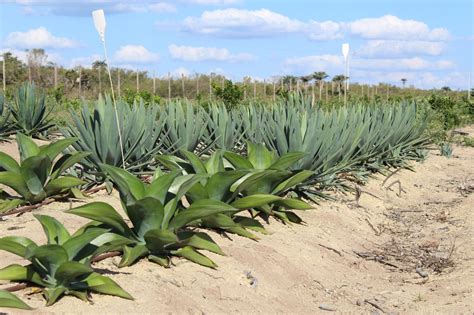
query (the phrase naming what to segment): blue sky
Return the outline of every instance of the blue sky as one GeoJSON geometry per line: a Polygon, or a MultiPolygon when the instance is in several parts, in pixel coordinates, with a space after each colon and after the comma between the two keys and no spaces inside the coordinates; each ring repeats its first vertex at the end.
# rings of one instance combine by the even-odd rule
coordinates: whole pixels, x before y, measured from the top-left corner
{"type": "Polygon", "coordinates": [[[298,0],[287,1],[233,0],[179,0],[175,1],[157,0],[126,1],[122,0],[0,0],[0,25],[1,51],[9,50],[25,59],[25,49],[45,48],[51,61],[69,67],[80,65],[89,67],[93,60],[103,59],[102,48],[91,18],[91,10],[104,8],[107,19],[106,35],[111,65],[150,71],[160,77],[171,71],[173,75],[216,72],[238,81],[247,76],[262,80],[287,74],[302,75],[324,70],[331,76],[343,73],[343,60],[341,54],[341,44],[346,42],[351,45],[350,80],[368,83],[386,82],[400,85],[400,78],[408,78],[408,84],[426,88],[448,86],[465,89],[468,85],[469,73],[473,71],[473,59],[474,9],[472,0],[424,0],[320,1],[298,0]]]}

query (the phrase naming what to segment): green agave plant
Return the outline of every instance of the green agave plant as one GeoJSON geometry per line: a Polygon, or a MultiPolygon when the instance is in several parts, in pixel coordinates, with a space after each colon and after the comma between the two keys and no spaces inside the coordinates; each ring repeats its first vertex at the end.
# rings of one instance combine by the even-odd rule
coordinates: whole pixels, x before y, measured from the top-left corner
{"type": "Polygon", "coordinates": [[[14,127],[16,130],[30,136],[35,136],[44,135],[47,130],[53,126],[51,122],[50,114],[54,108],[52,106],[49,109],[45,101],[45,95],[38,91],[35,85],[26,82],[19,87],[15,94],[12,109],[12,115],[14,127]]]}
{"type": "Polygon", "coordinates": [[[0,308],[14,308],[27,310],[31,310],[32,308],[12,293],[6,290],[0,290],[0,308]]]}
{"type": "Polygon", "coordinates": [[[11,112],[6,103],[5,98],[3,94],[0,94],[0,141],[4,140],[10,135],[15,132],[13,127],[14,127],[10,120],[10,116],[11,112]]]}
{"type": "Polygon", "coordinates": [[[242,146],[240,141],[243,139],[245,132],[242,121],[237,115],[238,111],[228,111],[224,104],[211,104],[208,108],[206,114],[207,127],[205,133],[205,139],[209,139],[213,142],[212,147],[214,149],[233,150],[242,146]]]}
{"type": "Polygon", "coordinates": [[[235,207],[215,200],[205,199],[194,203],[187,208],[183,206],[181,200],[187,190],[203,177],[193,175],[182,176],[179,171],[163,174],[158,171],[150,184],[141,182],[137,177],[122,169],[110,166],[102,165],[111,178],[119,192],[125,212],[132,225],[130,228],[125,221],[112,206],[102,202],[95,202],[69,210],[67,212],[99,222],[101,227],[108,228],[114,233],[130,240],[130,244],[117,249],[124,251],[119,267],[131,265],[142,257],[147,257],[151,261],[166,267],[170,266],[170,256],[176,256],[181,257],[201,265],[213,268],[217,266],[214,262],[198,251],[205,250],[224,255],[221,249],[206,233],[192,231],[186,228],[190,223],[212,215],[238,211],[235,207]]]}
{"type": "MultiPolygon", "coordinates": [[[[251,211],[254,216],[261,211],[270,215],[275,215],[287,222],[296,217],[292,212],[284,210],[288,208],[295,209],[310,209],[308,205],[300,200],[289,198],[283,198],[289,189],[299,184],[313,173],[306,171],[295,173],[283,170],[302,157],[302,153],[291,153],[279,159],[274,158],[273,154],[261,146],[249,143],[250,161],[235,153],[218,150],[209,157],[206,162],[202,162],[199,157],[188,151],[180,152],[187,160],[172,156],[160,156],[156,157],[164,166],[171,170],[180,170],[187,174],[208,174],[207,178],[195,184],[186,194],[187,198],[192,202],[208,198],[225,202],[241,210],[252,209],[251,211]],[[267,159],[268,165],[260,158],[267,159]],[[272,210],[272,205],[280,208],[272,210]]],[[[254,235],[245,230],[245,228],[265,233],[263,226],[256,220],[239,216],[234,216],[234,220],[230,220],[222,215],[217,215],[202,220],[204,227],[223,228],[227,231],[255,239],[254,235]]]]}
{"type": "MultiPolygon", "coordinates": [[[[65,137],[74,137],[79,139],[71,145],[77,151],[86,151],[92,153],[80,161],[85,173],[89,175],[89,179],[98,182],[104,181],[103,171],[99,165],[105,164],[122,167],[122,160],[117,122],[115,116],[114,106],[110,98],[106,97],[105,99],[101,98],[96,102],[93,111],[90,111],[88,104],[84,103],[80,116],[71,111],[72,118],[74,123],[65,129],[61,130],[65,137]]],[[[149,170],[153,157],[161,148],[159,141],[162,125],[162,117],[156,121],[157,117],[158,107],[145,107],[142,102],[130,105],[122,101],[118,101],[117,107],[124,150],[125,169],[136,174],[149,170]]]]}
{"type": "Polygon", "coordinates": [[[303,201],[296,198],[290,198],[290,192],[297,196],[299,195],[299,186],[309,178],[315,174],[310,170],[295,171],[290,170],[294,164],[304,158],[305,153],[299,152],[290,152],[278,157],[275,152],[268,150],[264,145],[248,142],[247,147],[248,155],[244,157],[232,152],[225,152],[224,156],[229,163],[237,170],[249,170],[250,174],[245,179],[244,183],[236,182],[240,185],[237,190],[241,192],[243,196],[248,196],[260,194],[267,194],[284,197],[287,197],[274,203],[253,207],[252,212],[253,215],[261,214],[266,217],[270,216],[274,216],[285,222],[301,223],[302,219],[292,211],[286,209],[293,209],[302,210],[311,209],[312,207],[303,201]]]}
{"type": "Polygon", "coordinates": [[[206,116],[203,109],[199,107],[195,108],[190,102],[183,103],[179,102],[172,102],[160,110],[160,117],[164,117],[164,129],[162,143],[165,150],[161,153],[179,154],[180,150],[185,150],[195,152],[202,154],[206,152],[212,147],[214,142],[206,133],[206,116]]]}
{"type": "Polygon", "coordinates": [[[0,280],[25,281],[43,288],[43,295],[47,302],[47,307],[53,304],[63,295],[70,295],[75,296],[85,301],[89,301],[88,292],[94,292],[122,297],[128,299],[134,299],[111,279],[96,272],[90,267],[90,257],[103,252],[101,248],[94,245],[94,240],[103,235],[107,235],[107,230],[95,227],[91,227],[74,235],[70,235],[63,225],[52,217],[44,215],[35,215],[36,219],[40,222],[47,237],[47,245],[38,245],[26,237],[12,236],[0,238],[0,249],[7,251],[28,260],[31,264],[24,266],[15,263],[0,270],[0,280]]]}
{"type": "Polygon", "coordinates": [[[0,190],[0,212],[4,212],[24,203],[28,203],[33,204],[41,202],[49,197],[55,197],[68,194],[72,188],[84,184],[85,182],[77,178],[70,176],[62,176],[66,171],[83,158],[89,153],[78,152],[71,154],[66,154],[58,158],[59,154],[76,141],[78,139],[72,138],[59,140],[50,144],[39,146],[28,136],[21,134],[17,134],[17,142],[20,154],[20,163],[18,163],[11,157],[5,153],[0,152],[0,184],[5,185],[18,193],[20,197],[15,196],[0,190]]]}

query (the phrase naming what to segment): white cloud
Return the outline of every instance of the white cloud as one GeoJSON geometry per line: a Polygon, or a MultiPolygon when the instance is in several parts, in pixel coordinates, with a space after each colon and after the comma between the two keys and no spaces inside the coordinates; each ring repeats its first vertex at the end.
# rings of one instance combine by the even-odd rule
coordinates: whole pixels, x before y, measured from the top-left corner
{"type": "Polygon", "coordinates": [[[346,24],[346,26],[351,34],[359,36],[368,39],[386,39],[409,40],[447,40],[450,36],[449,32],[443,28],[438,28],[430,29],[426,23],[414,20],[404,20],[392,15],[387,15],[377,18],[367,18],[356,20],[346,24]]]}
{"type": "Polygon", "coordinates": [[[322,22],[314,21],[310,21],[306,28],[307,35],[309,39],[314,40],[331,40],[336,39],[343,38],[342,27],[339,23],[332,21],[326,21],[322,22]]]}
{"type": "Polygon", "coordinates": [[[57,37],[52,34],[44,27],[40,27],[35,29],[31,29],[25,32],[13,32],[9,34],[3,44],[8,47],[23,48],[71,48],[76,47],[79,45],[76,41],[63,37],[57,37]]]}
{"type": "Polygon", "coordinates": [[[435,56],[439,55],[444,51],[446,47],[445,43],[441,42],[419,41],[384,40],[369,40],[356,51],[356,55],[360,56],[377,57],[381,56],[386,57],[400,56],[417,54],[418,55],[430,55],[435,56]]]}
{"type": "Polygon", "coordinates": [[[228,9],[208,11],[203,12],[200,17],[187,17],[184,21],[183,25],[185,30],[195,33],[207,34],[224,36],[243,37],[256,37],[286,33],[298,32],[304,27],[304,23],[297,20],[293,20],[285,16],[266,9],[254,10],[233,9],[228,9]]]}
{"type": "Polygon", "coordinates": [[[227,48],[203,47],[179,46],[171,43],[168,47],[170,53],[173,59],[176,59],[186,61],[230,61],[234,62],[243,61],[253,60],[254,56],[248,53],[244,53],[232,54],[227,48]]]}
{"type": "Polygon", "coordinates": [[[266,9],[248,10],[230,8],[221,10],[205,11],[198,17],[186,17],[183,22],[183,29],[190,32],[210,35],[234,37],[256,37],[269,36],[278,34],[297,33],[303,34],[312,40],[330,40],[342,38],[347,35],[368,39],[441,41],[450,39],[449,31],[443,28],[434,28],[430,29],[428,25],[420,21],[412,20],[404,20],[392,15],[387,15],[376,18],[366,18],[347,22],[325,21],[300,21],[266,9]]]}
{"type": "Polygon", "coordinates": [[[139,45],[126,45],[121,47],[116,51],[114,55],[113,62],[121,64],[124,63],[139,64],[150,63],[158,61],[160,57],[158,53],[151,52],[143,46],[139,45]]]}
{"type": "Polygon", "coordinates": [[[176,8],[173,4],[163,2],[159,3],[149,4],[148,9],[153,12],[160,13],[169,13],[176,12],[176,8]]]}
{"type": "MultiPolygon", "coordinates": [[[[417,57],[412,58],[398,58],[394,59],[382,58],[369,59],[361,58],[355,58],[350,60],[350,69],[375,70],[389,70],[387,71],[402,70],[416,71],[425,70],[445,70],[455,68],[455,63],[448,60],[440,60],[432,61],[417,57]]],[[[303,71],[306,73],[314,71],[343,71],[344,67],[343,57],[339,55],[317,55],[313,56],[297,57],[287,59],[284,66],[287,71],[303,71]]]]}

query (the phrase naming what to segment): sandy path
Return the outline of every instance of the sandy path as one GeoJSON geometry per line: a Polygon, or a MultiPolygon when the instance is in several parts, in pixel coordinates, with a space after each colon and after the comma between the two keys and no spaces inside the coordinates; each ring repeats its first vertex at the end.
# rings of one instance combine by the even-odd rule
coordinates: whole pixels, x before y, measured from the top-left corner
{"type": "MultiPolygon", "coordinates": [[[[334,309],[338,312],[365,313],[375,311],[381,313],[472,313],[474,309],[474,219],[473,215],[474,195],[474,148],[455,147],[454,158],[449,159],[439,156],[434,152],[424,163],[416,165],[415,172],[403,170],[395,174],[382,186],[382,177],[361,188],[361,197],[357,203],[353,195],[338,195],[338,202],[325,202],[302,214],[307,226],[283,225],[273,221],[266,228],[273,233],[263,237],[258,243],[235,235],[232,240],[211,232],[213,238],[221,245],[227,256],[209,255],[219,266],[217,270],[211,270],[176,258],[174,268],[165,269],[144,260],[131,267],[117,269],[118,257],[110,258],[96,265],[110,276],[135,297],[135,301],[93,294],[94,305],[90,305],[72,297],[65,297],[53,306],[46,308],[40,294],[27,295],[28,289],[16,293],[36,309],[35,313],[86,313],[90,314],[109,313],[117,314],[168,313],[214,314],[221,313],[296,313],[303,314],[326,313],[322,308],[334,309]],[[419,272],[428,272],[428,278],[423,278],[414,270],[421,266],[419,272]],[[400,197],[398,184],[387,187],[399,179],[402,190],[400,197]]],[[[5,221],[0,221],[0,236],[17,235],[27,236],[39,242],[45,241],[40,226],[29,213],[18,217],[7,217],[5,221]]],[[[85,221],[61,212],[69,207],[69,203],[54,203],[35,211],[55,216],[73,231],[85,221]]],[[[0,251],[0,266],[21,262],[17,257],[0,251]]],[[[93,198],[119,206],[117,195],[108,196],[101,191],[93,198]]],[[[1,150],[12,149],[10,144],[0,146],[1,150]]],[[[474,134],[473,128],[466,130],[474,134]]]]}

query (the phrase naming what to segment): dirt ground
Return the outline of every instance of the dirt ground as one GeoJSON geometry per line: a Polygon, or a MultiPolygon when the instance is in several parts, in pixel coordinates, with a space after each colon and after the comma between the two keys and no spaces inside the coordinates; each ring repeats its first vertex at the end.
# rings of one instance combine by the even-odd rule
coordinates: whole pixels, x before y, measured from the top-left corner
{"type": "MultiPolygon", "coordinates": [[[[192,314],[250,313],[259,314],[290,313],[294,314],[341,313],[372,313],[405,314],[422,313],[473,314],[474,308],[474,166],[474,148],[455,147],[452,159],[444,158],[434,150],[425,162],[415,165],[415,171],[401,170],[387,178],[381,176],[370,181],[368,185],[359,188],[356,195],[336,195],[338,201],[326,201],[301,214],[306,225],[284,225],[274,221],[265,227],[273,234],[262,236],[258,242],[232,235],[211,234],[228,256],[208,254],[219,266],[215,271],[183,260],[175,259],[173,268],[165,269],[145,260],[126,268],[117,269],[118,257],[109,258],[95,265],[98,270],[108,275],[134,296],[135,301],[93,294],[94,305],[85,303],[73,297],[65,297],[47,309],[40,294],[32,294],[31,287],[16,293],[35,309],[36,314],[64,313],[113,314],[161,313],[192,314]]],[[[9,216],[0,221],[0,236],[13,235],[27,236],[38,242],[46,241],[40,226],[29,212],[19,217],[9,216]]],[[[80,218],[61,212],[70,207],[71,203],[52,203],[34,212],[55,216],[72,231],[86,222],[80,218]]],[[[118,195],[108,196],[104,190],[94,195],[93,200],[103,200],[119,208],[118,195]]],[[[23,263],[18,257],[0,251],[0,267],[13,263],[23,263]]],[[[1,144],[0,150],[9,151],[15,148],[15,144],[1,144]]],[[[474,136],[474,127],[463,129],[474,136]]],[[[22,311],[0,310],[9,313],[27,313],[22,311]]],[[[0,289],[12,284],[0,283],[0,289]]]]}

